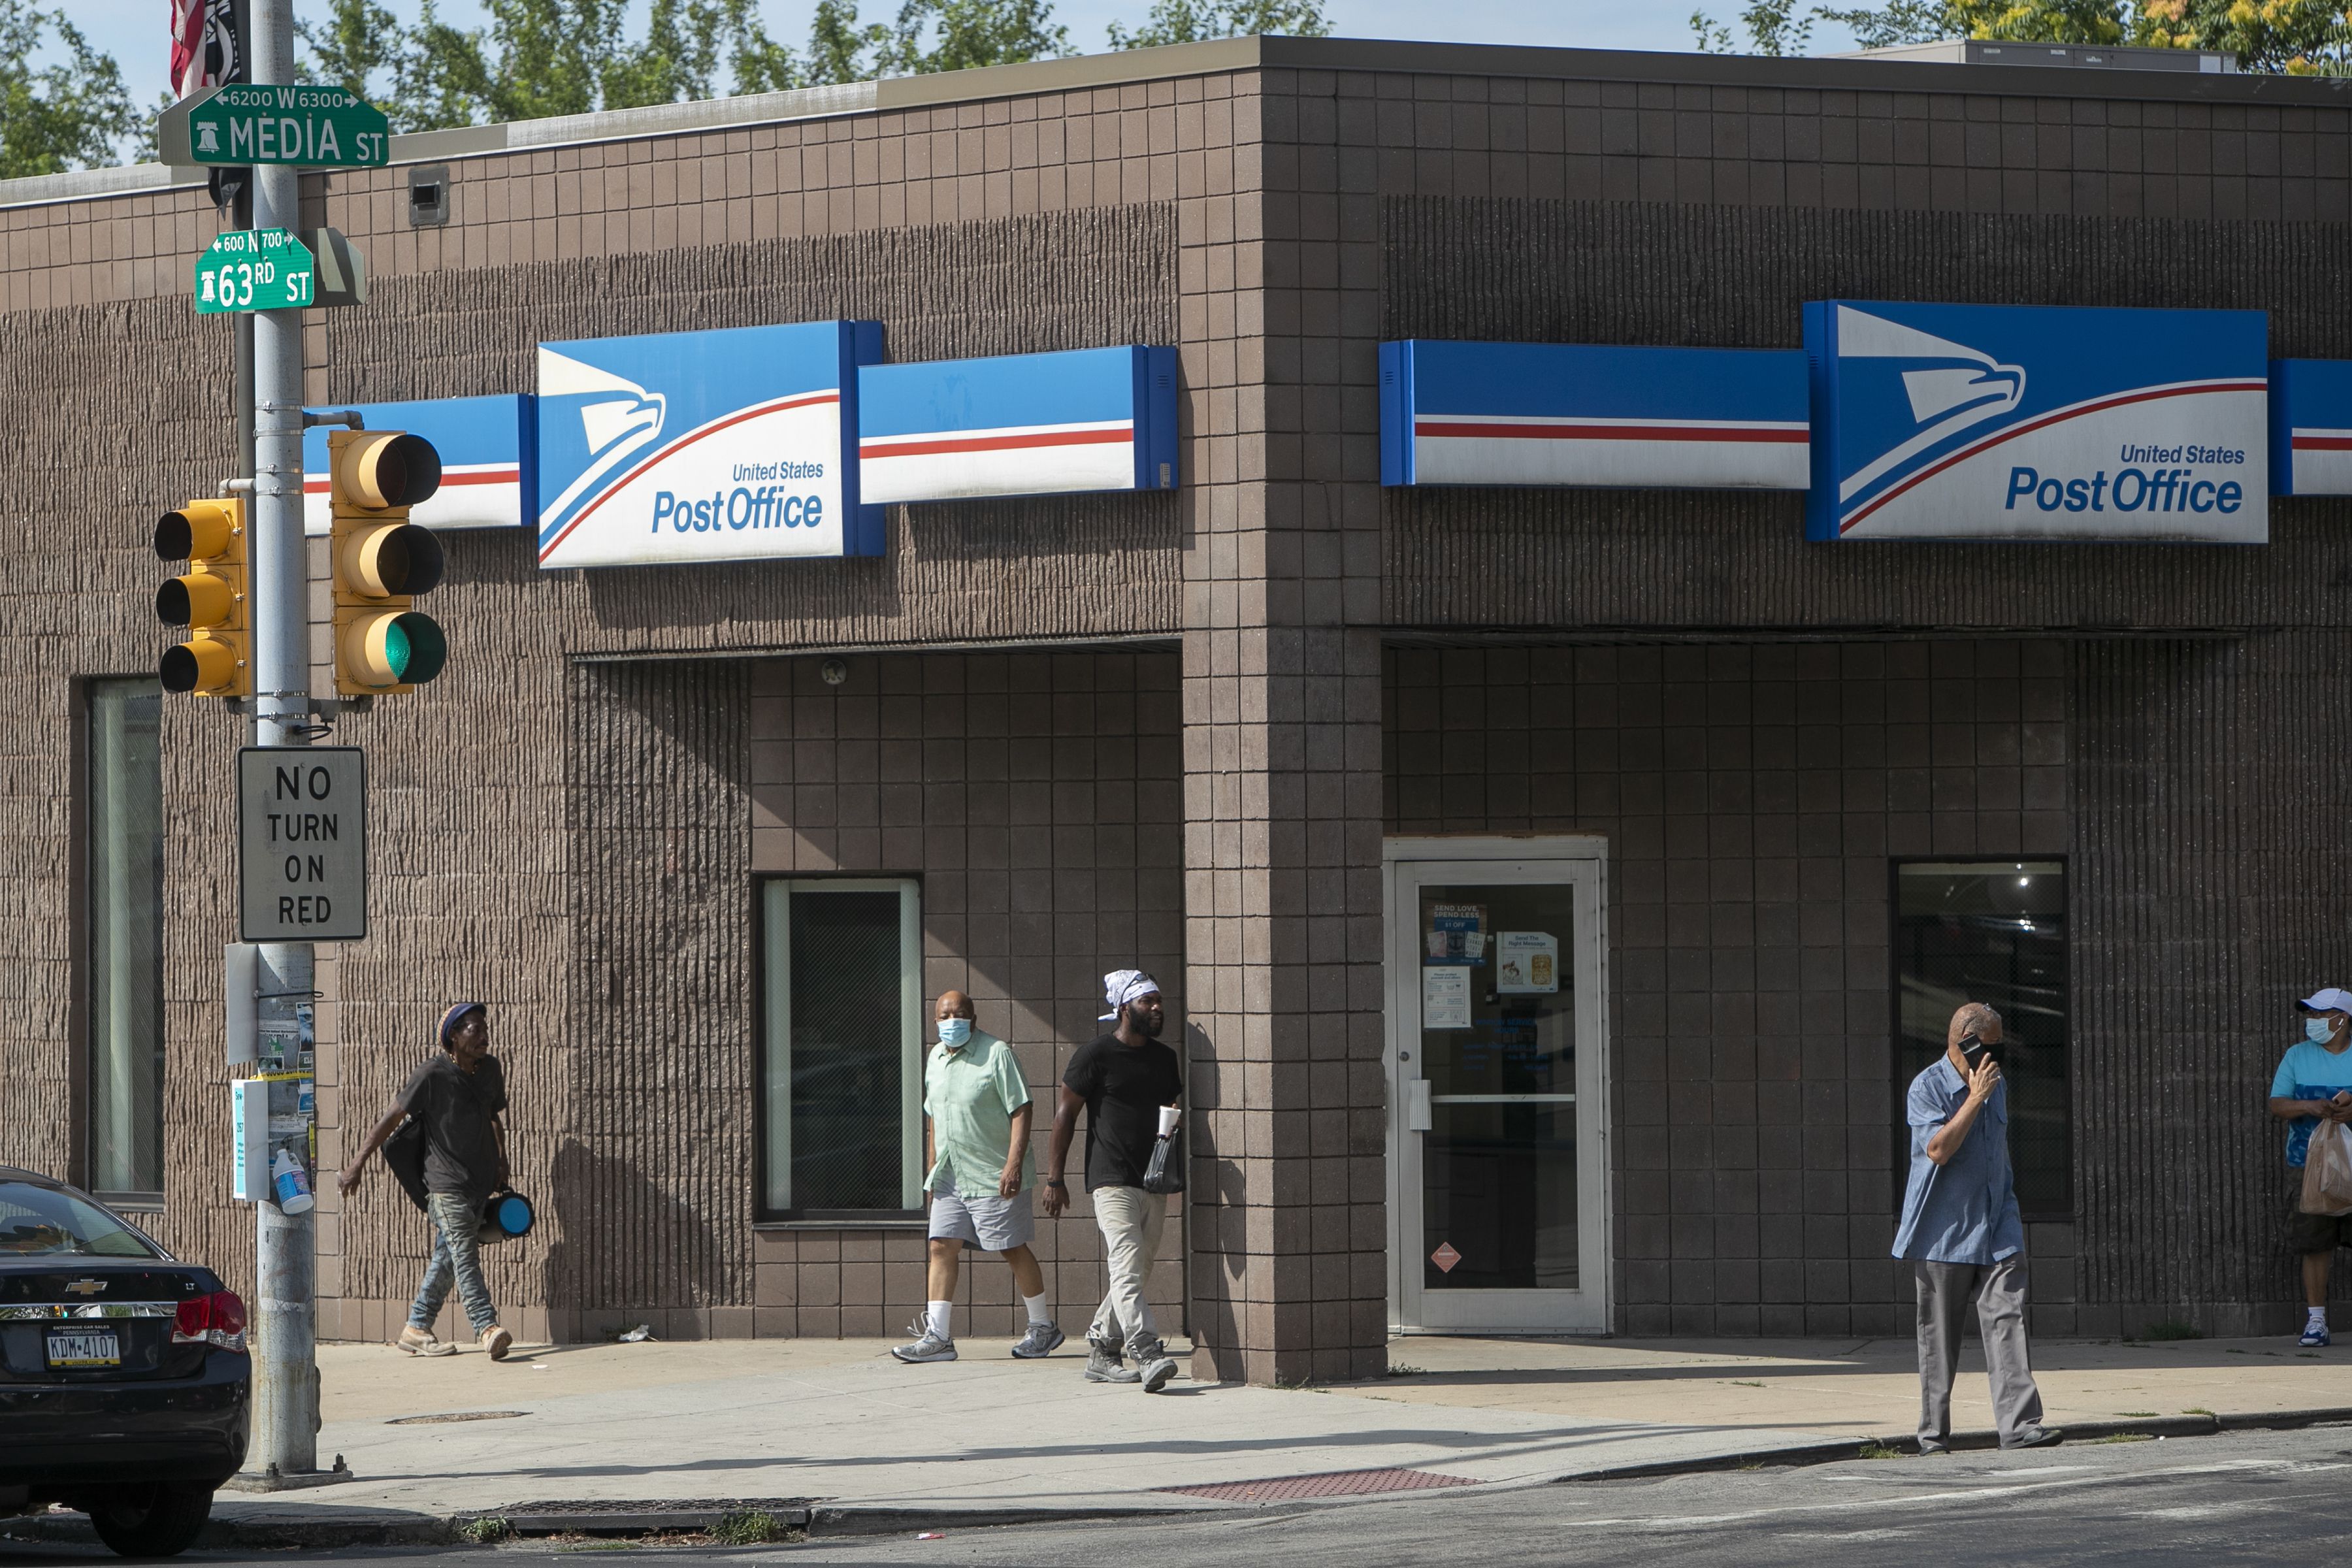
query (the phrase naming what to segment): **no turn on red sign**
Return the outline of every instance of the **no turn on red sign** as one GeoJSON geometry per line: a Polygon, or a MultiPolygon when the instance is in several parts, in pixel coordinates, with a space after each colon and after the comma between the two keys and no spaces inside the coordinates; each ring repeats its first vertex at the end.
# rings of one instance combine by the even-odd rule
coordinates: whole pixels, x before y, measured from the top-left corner
{"type": "Polygon", "coordinates": [[[237,752],[240,905],[239,941],[258,942],[354,941],[365,938],[367,917],[365,772],[361,748],[243,748],[237,752]]]}

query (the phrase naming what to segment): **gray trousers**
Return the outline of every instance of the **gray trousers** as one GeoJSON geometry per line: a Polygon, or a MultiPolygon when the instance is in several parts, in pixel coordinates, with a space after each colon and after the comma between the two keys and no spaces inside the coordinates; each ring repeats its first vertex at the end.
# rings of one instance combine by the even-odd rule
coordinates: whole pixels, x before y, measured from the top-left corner
{"type": "Polygon", "coordinates": [[[1921,1405],[1918,1438],[1923,1447],[1942,1447],[1948,1439],[1950,1393],[1961,1347],[1965,1313],[1972,1301],[1977,1314],[2000,1445],[2010,1447],[2041,1422],[2043,1407],[2030,1368],[2025,1313],[2028,1278],[2022,1253],[1991,1265],[1914,1261],[1921,1405]]]}
{"type": "Polygon", "coordinates": [[[1159,1251],[1168,1211],[1168,1197],[1127,1185],[1091,1188],[1089,1194],[1105,1243],[1108,1289],[1087,1331],[1088,1340],[1124,1347],[1140,1337],[1156,1342],[1159,1337],[1148,1296],[1149,1276],[1159,1251]]]}

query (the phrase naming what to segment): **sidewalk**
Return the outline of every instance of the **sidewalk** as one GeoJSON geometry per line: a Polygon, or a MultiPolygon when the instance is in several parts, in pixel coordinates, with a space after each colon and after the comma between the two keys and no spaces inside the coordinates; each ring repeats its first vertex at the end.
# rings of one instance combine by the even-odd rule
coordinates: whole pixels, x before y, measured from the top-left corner
{"type": "MultiPolygon", "coordinates": [[[[875,1341],[743,1341],[550,1347],[495,1363],[477,1352],[420,1363],[377,1345],[322,1345],[322,1463],[344,1455],[356,1479],[343,1485],[269,1495],[221,1493],[215,1518],[234,1526],[341,1533],[373,1524],[443,1528],[451,1518],[530,1514],[537,1503],[679,1506],[708,1499],[798,1500],[853,1526],[1234,1506],[1160,1489],[1404,1466],[1489,1484],[1530,1484],[1644,1466],[1690,1466],[1909,1435],[1916,1416],[1908,1342],[1537,1342],[1415,1338],[1392,1343],[1391,1378],[1302,1391],[1177,1382],[1160,1397],[1080,1380],[1081,1352],[1016,1363],[995,1341],[967,1341],[958,1363],[902,1367],[875,1341]]],[[[2037,1368],[2052,1422],[2167,1427],[2162,1418],[2333,1411],[2352,1419],[2352,1350],[2305,1353],[2279,1341],[2037,1343],[2037,1368]]],[[[1955,1430],[1990,1425],[1981,1366],[1972,1343],[1956,1398],[1955,1430]]]]}

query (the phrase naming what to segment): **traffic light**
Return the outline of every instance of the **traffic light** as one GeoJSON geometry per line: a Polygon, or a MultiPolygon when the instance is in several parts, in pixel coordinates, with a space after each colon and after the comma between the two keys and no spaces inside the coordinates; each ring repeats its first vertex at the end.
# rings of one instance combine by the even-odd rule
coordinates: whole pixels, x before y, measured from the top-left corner
{"type": "Polygon", "coordinates": [[[188,561],[190,570],[161,585],[154,600],[159,619],[168,626],[190,627],[191,636],[162,655],[158,675],[164,690],[220,697],[247,697],[253,692],[248,619],[247,507],[243,498],[194,500],[159,518],[153,535],[157,555],[164,561],[188,561]]]}
{"type": "Polygon", "coordinates": [[[435,679],[446,662],[446,642],[432,617],[411,608],[411,595],[429,591],[439,582],[444,565],[441,546],[431,531],[408,521],[408,508],[436,493],[442,468],[434,446],[414,434],[384,431],[339,431],[329,436],[335,659],[338,692],[350,695],[404,692],[435,679]]]}

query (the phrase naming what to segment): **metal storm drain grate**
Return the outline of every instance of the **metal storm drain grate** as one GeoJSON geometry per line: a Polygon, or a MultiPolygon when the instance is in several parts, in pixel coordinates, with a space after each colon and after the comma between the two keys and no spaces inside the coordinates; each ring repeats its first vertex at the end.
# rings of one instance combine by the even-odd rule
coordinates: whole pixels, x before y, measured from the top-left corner
{"type": "Polygon", "coordinates": [[[1474,1479],[1412,1468],[1381,1468],[1324,1473],[1247,1481],[1155,1489],[1163,1492],[1220,1500],[1266,1502],[1416,1490],[1477,1484],[1474,1479]]]}

